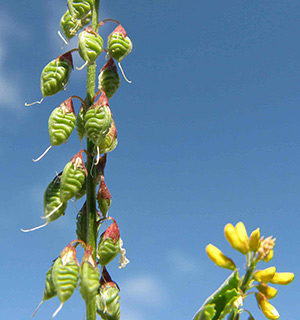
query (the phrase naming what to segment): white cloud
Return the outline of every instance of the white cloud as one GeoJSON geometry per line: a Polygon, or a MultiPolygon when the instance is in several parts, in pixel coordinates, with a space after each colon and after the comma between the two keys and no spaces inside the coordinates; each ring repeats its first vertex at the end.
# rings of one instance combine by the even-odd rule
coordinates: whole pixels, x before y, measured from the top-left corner
{"type": "Polygon", "coordinates": [[[199,263],[194,257],[190,256],[181,250],[179,249],[173,249],[167,253],[166,258],[171,265],[171,267],[176,273],[181,274],[192,274],[196,272],[198,273],[199,271],[199,263]]]}

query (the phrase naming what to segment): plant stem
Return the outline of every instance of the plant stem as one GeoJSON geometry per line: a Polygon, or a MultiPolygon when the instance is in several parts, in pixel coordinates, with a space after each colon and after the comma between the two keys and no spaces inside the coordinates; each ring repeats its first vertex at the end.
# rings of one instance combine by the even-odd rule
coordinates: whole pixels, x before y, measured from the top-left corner
{"type": "MultiPolygon", "coordinates": [[[[93,256],[96,261],[97,230],[96,219],[96,185],[92,174],[93,162],[94,160],[92,156],[88,156],[87,161],[87,169],[88,173],[87,180],[87,186],[86,201],[88,218],[87,221],[87,242],[91,247],[93,252],[93,256]]],[[[96,62],[87,65],[87,94],[86,99],[87,107],[92,106],[92,99],[95,93],[96,62]]],[[[95,299],[91,299],[86,305],[86,320],[96,320],[96,304],[95,299]]],[[[95,0],[93,5],[92,16],[92,27],[97,33],[98,29],[98,15],[100,3],[100,0],[95,0]]],[[[94,150],[94,146],[93,142],[89,139],[87,139],[87,151],[89,155],[92,155],[94,150]]]]}

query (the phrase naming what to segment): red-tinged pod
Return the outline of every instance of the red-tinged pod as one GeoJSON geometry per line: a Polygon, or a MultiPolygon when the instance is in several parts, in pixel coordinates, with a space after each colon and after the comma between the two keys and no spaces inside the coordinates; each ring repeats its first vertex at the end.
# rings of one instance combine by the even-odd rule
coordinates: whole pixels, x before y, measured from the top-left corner
{"type": "Polygon", "coordinates": [[[87,175],[87,171],[83,159],[82,154],[83,150],[74,155],[71,159],[67,164],[64,169],[61,177],[60,198],[62,202],[67,202],[77,194],[81,189],[83,185],[87,175]]]}
{"type": "Polygon", "coordinates": [[[117,71],[117,68],[112,58],[110,58],[100,71],[98,78],[98,88],[100,91],[104,91],[108,99],[109,99],[113,96],[120,86],[120,78],[117,71]]]}
{"type": "Polygon", "coordinates": [[[119,24],[109,36],[108,38],[107,49],[110,56],[119,62],[123,60],[132,50],[132,43],[126,32],[124,28],[119,24]]]}
{"type": "Polygon", "coordinates": [[[105,266],[110,262],[117,256],[120,251],[120,233],[119,228],[116,222],[113,218],[109,219],[113,220],[113,224],[106,229],[106,230],[101,236],[99,244],[98,243],[97,254],[98,262],[103,266],[105,266]]]}
{"type": "Polygon", "coordinates": [[[102,154],[104,154],[113,151],[116,147],[118,143],[117,136],[117,128],[116,128],[114,120],[113,120],[111,124],[111,126],[108,133],[106,135],[99,147],[99,153],[102,154]]]}
{"type": "Polygon", "coordinates": [[[107,217],[108,211],[111,205],[111,199],[112,197],[110,192],[105,182],[104,176],[102,173],[101,178],[100,185],[98,190],[96,198],[98,203],[98,207],[104,218],[107,217]]]}
{"type": "Polygon", "coordinates": [[[87,303],[96,296],[99,288],[100,273],[92,254],[92,249],[90,245],[88,245],[83,256],[83,257],[80,268],[80,292],[83,298],[86,302],[87,303]]]}
{"type": "Polygon", "coordinates": [[[120,290],[116,282],[112,281],[105,267],[103,269],[102,276],[100,282],[100,288],[99,293],[96,297],[96,307],[97,312],[103,320],[120,320],[120,305],[119,301],[120,299],[119,294],[120,290]]]}

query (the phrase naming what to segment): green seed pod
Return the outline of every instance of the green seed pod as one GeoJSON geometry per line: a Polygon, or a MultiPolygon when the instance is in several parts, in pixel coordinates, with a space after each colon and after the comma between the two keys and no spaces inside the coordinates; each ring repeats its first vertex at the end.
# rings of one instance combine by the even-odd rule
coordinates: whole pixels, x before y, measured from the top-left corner
{"type": "Polygon", "coordinates": [[[43,298],[34,312],[32,316],[33,317],[36,313],[43,302],[52,298],[57,295],[57,292],[55,286],[53,282],[52,274],[53,264],[48,270],[46,274],[45,288],[44,289],[43,298]]]}
{"type": "Polygon", "coordinates": [[[57,291],[57,294],[61,304],[55,312],[52,317],[53,317],[58,313],[62,306],[64,302],[68,300],[72,295],[77,285],[78,280],[79,276],[79,265],[78,261],[76,257],[76,249],[69,244],[61,253],[54,263],[53,268],[52,274],[53,282],[57,291]]]}
{"type": "Polygon", "coordinates": [[[85,127],[87,135],[93,142],[96,146],[100,145],[105,136],[108,132],[112,122],[112,116],[111,111],[109,107],[108,101],[104,92],[102,94],[95,104],[93,104],[87,111],[84,118],[85,122],[85,127]]]}
{"type": "Polygon", "coordinates": [[[69,11],[72,17],[76,19],[81,19],[85,17],[91,11],[93,4],[93,0],[67,0],[69,11]]]}
{"type": "Polygon", "coordinates": [[[84,183],[82,185],[80,190],[74,195],[76,201],[77,200],[78,200],[82,198],[86,193],[86,186],[87,188],[86,181],[87,180],[85,177],[84,183]]]}
{"type": "Polygon", "coordinates": [[[101,180],[99,188],[97,194],[96,198],[98,203],[98,207],[104,218],[106,217],[109,209],[111,205],[111,199],[112,197],[110,192],[106,185],[104,178],[104,177],[103,173],[101,176],[101,180]]]}
{"type": "Polygon", "coordinates": [[[108,99],[110,99],[115,93],[120,86],[120,78],[117,71],[117,68],[112,58],[110,58],[100,71],[98,78],[98,88],[101,92],[102,89],[105,93],[108,99]]]}
{"type": "Polygon", "coordinates": [[[120,232],[116,221],[112,218],[109,219],[113,220],[113,224],[107,228],[105,232],[101,235],[100,241],[97,250],[97,254],[98,262],[103,266],[107,265],[110,262],[117,256],[120,251],[120,232]]]}
{"type": "Polygon", "coordinates": [[[63,171],[61,179],[60,198],[62,202],[67,202],[76,195],[81,189],[86,177],[87,173],[84,163],[82,155],[82,150],[75,155],[71,158],[70,162],[68,162],[63,171]]]}
{"type": "Polygon", "coordinates": [[[79,34],[78,49],[79,53],[82,58],[82,59],[88,63],[94,62],[101,53],[102,53],[103,49],[103,40],[100,35],[93,30],[90,26],[86,28],[79,34]]]}
{"type": "Polygon", "coordinates": [[[96,297],[96,310],[103,320],[120,320],[120,306],[119,299],[120,301],[119,293],[120,291],[118,285],[113,281],[111,279],[105,267],[104,268],[100,282],[100,288],[99,293],[96,297]]]}
{"type": "Polygon", "coordinates": [[[117,139],[117,130],[115,124],[116,123],[112,120],[111,126],[108,133],[106,135],[102,142],[99,146],[100,154],[108,153],[109,152],[113,151],[116,147],[118,142],[117,139]]]}
{"type": "Polygon", "coordinates": [[[85,252],[81,263],[80,270],[80,292],[83,298],[87,303],[97,295],[98,290],[100,283],[99,284],[100,273],[96,263],[93,258],[92,254],[92,250],[90,246],[88,245],[85,252]]]}
{"type": "Polygon", "coordinates": [[[82,105],[77,116],[76,121],[76,128],[80,142],[82,141],[82,140],[85,136],[85,130],[84,113],[84,106],[82,105]]]}
{"type": "MultiPolygon", "coordinates": [[[[76,218],[76,234],[78,239],[81,240],[85,242],[87,242],[87,219],[86,204],[85,202],[83,206],[77,215],[76,218]]],[[[98,210],[96,213],[97,214],[96,218],[97,228],[97,239],[98,237],[98,231],[99,233],[101,215],[100,214],[98,210]]]]}
{"type": "Polygon", "coordinates": [[[73,18],[70,13],[68,9],[60,20],[60,26],[63,33],[68,40],[69,40],[77,34],[77,33],[81,28],[89,23],[91,19],[91,12],[89,12],[87,16],[80,20],[73,18]]]}
{"type": "Polygon", "coordinates": [[[119,24],[112,33],[108,36],[107,50],[110,56],[115,59],[119,62],[122,60],[131,52],[132,48],[132,43],[123,27],[119,24]]]}
{"type": "Polygon", "coordinates": [[[73,64],[71,52],[68,52],[64,54],[53,60],[45,66],[42,72],[41,77],[41,90],[43,97],[53,95],[65,88],[69,80],[70,75],[73,68],[73,64]]]}

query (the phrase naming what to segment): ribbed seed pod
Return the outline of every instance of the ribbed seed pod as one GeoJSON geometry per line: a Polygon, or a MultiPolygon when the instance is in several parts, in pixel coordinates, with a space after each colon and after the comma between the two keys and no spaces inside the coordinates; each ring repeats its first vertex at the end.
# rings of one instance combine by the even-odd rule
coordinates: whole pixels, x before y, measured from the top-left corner
{"type": "Polygon", "coordinates": [[[100,282],[100,288],[99,293],[96,297],[96,310],[103,320],[120,320],[120,306],[119,299],[120,301],[119,293],[120,291],[118,285],[113,281],[111,279],[104,266],[104,268],[100,282]]]}
{"type": "Polygon", "coordinates": [[[98,207],[104,218],[105,216],[106,218],[109,209],[111,205],[111,199],[112,197],[110,192],[106,185],[103,173],[101,176],[101,180],[100,184],[96,197],[98,203],[98,207]]]}
{"type": "MultiPolygon", "coordinates": [[[[77,215],[76,218],[76,234],[78,239],[83,241],[86,242],[87,242],[87,217],[86,208],[86,204],[85,202],[83,206],[77,215]]],[[[101,218],[99,211],[96,212],[97,216],[96,218],[97,228],[97,239],[100,226],[99,222],[101,218]]]]}
{"type": "Polygon", "coordinates": [[[56,315],[61,308],[64,302],[68,300],[72,295],[77,285],[78,280],[79,276],[79,265],[78,261],[76,257],[76,249],[69,244],[61,253],[54,263],[52,272],[53,282],[57,291],[57,294],[61,304],[55,312],[52,317],[56,315]]]}
{"type": "Polygon", "coordinates": [[[86,302],[88,302],[96,296],[97,294],[100,283],[99,284],[100,273],[96,263],[93,258],[92,254],[92,250],[90,246],[88,245],[83,256],[83,257],[80,268],[80,292],[83,298],[86,302]]]}
{"type": "Polygon", "coordinates": [[[100,71],[98,78],[98,89],[104,91],[108,99],[110,99],[115,93],[120,86],[120,78],[117,71],[117,68],[112,58],[110,58],[100,71]]]}
{"type": "Polygon", "coordinates": [[[76,128],[80,142],[82,141],[82,140],[85,136],[85,130],[84,113],[84,106],[81,106],[81,107],[78,113],[76,120],[76,128]]]}
{"type": "Polygon", "coordinates": [[[81,19],[85,17],[91,10],[93,5],[93,0],[67,0],[69,11],[72,17],[77,19],[81,19]]]}
{"type": "Polygon", "coordinates": [[[41,75],[41,90],[43,97],[53,95],[65,88],[69,80],[70,75],[73,68],[73,64],[71,52],[68,52],[55,59],[48,63],[44,68],[41,75]]]}
{"type": "Polygon", "coordinates": [[[119,62],[122,60],[131,52],[132,48],[132,43],[123,27],[119,24],[112,33],[108,36],[107,50],[110,56],[115,59],[119,62]]]}
{"type": "Polygon", "coordinates": [[[70,13],[68,9],[60,20],[60,26],[63,33],[68,40],[69,40],[77,34],[77,33],[81,28],[89,23],[91,19],[91,12],[89,12],[87,16],[80,20],[73,18],[70,13]]]}
{"type": "Polygon", "coordinates": [[[53,264],[48,270],[46,274],[45,286],[43,296],[43,298],[34,312],[32,316],[33,317],[36,313],[43,302],[52,298],[56,296],[57,294],[57,293],[53,280],[52,276],[53,264]]]}
{"type": "Polygon", "coordinates": [[[112,218],[109,219],[113,220],[113,224],[107,228],[105,232],[101,235],[100,241],[97,250],[97,254],[98,262],[103,266],[107,265],[110,262],[115,258],[120,251],[120,232],[116,221],[112,218]]]}
{"type": "Polygon", "coordinates": [[[113,151],[116,147],[118,143],[117,136],[117,129],[115,125],[115,122],[112,120],[111,126],[108,132],[102,142],[99,146],[100,154],[108,153],[109,152],[113,151]]]}
{"type": "Polygon", "coordinates": [[[87,173],[84,163],[82,155],[82,150],[75,155],[71,158],[70,162],[68,162],[63,171],[61,179],[60,198],[62,202],[66,202],[75,196],[81,189],[86,177],[87,173]]]}
{"type": "Polygon", "coordinates": [[[76,201],[77,200],[78,200],[82,198],[86,193],[86,181],[87,179],[85,178],[84,182],[81,187],[81,189],[77,192],[76,193],[74,196],[76,201]]]}
{"type": "Polygon", "coordinates": [[[90,26],[86,28],[81,32],[80,31],[78,42],[78,49],[79,53],[83,60],[89,63],[94,62],[101,53],[102,53],[103,49],[103,40],[100,35],[93,30],[90,26]]]}
{"type": "Polygon", "coordinates": [[[93,104],[87,111],[84,118],[85,122],[85,127],[87,135],[93,142],[96,146],[100,145],[108,132],[112,122],[112,116],[111,111],[109,107],[108,101],[104,92],[102,94],[95,104],[93,104]]]}

